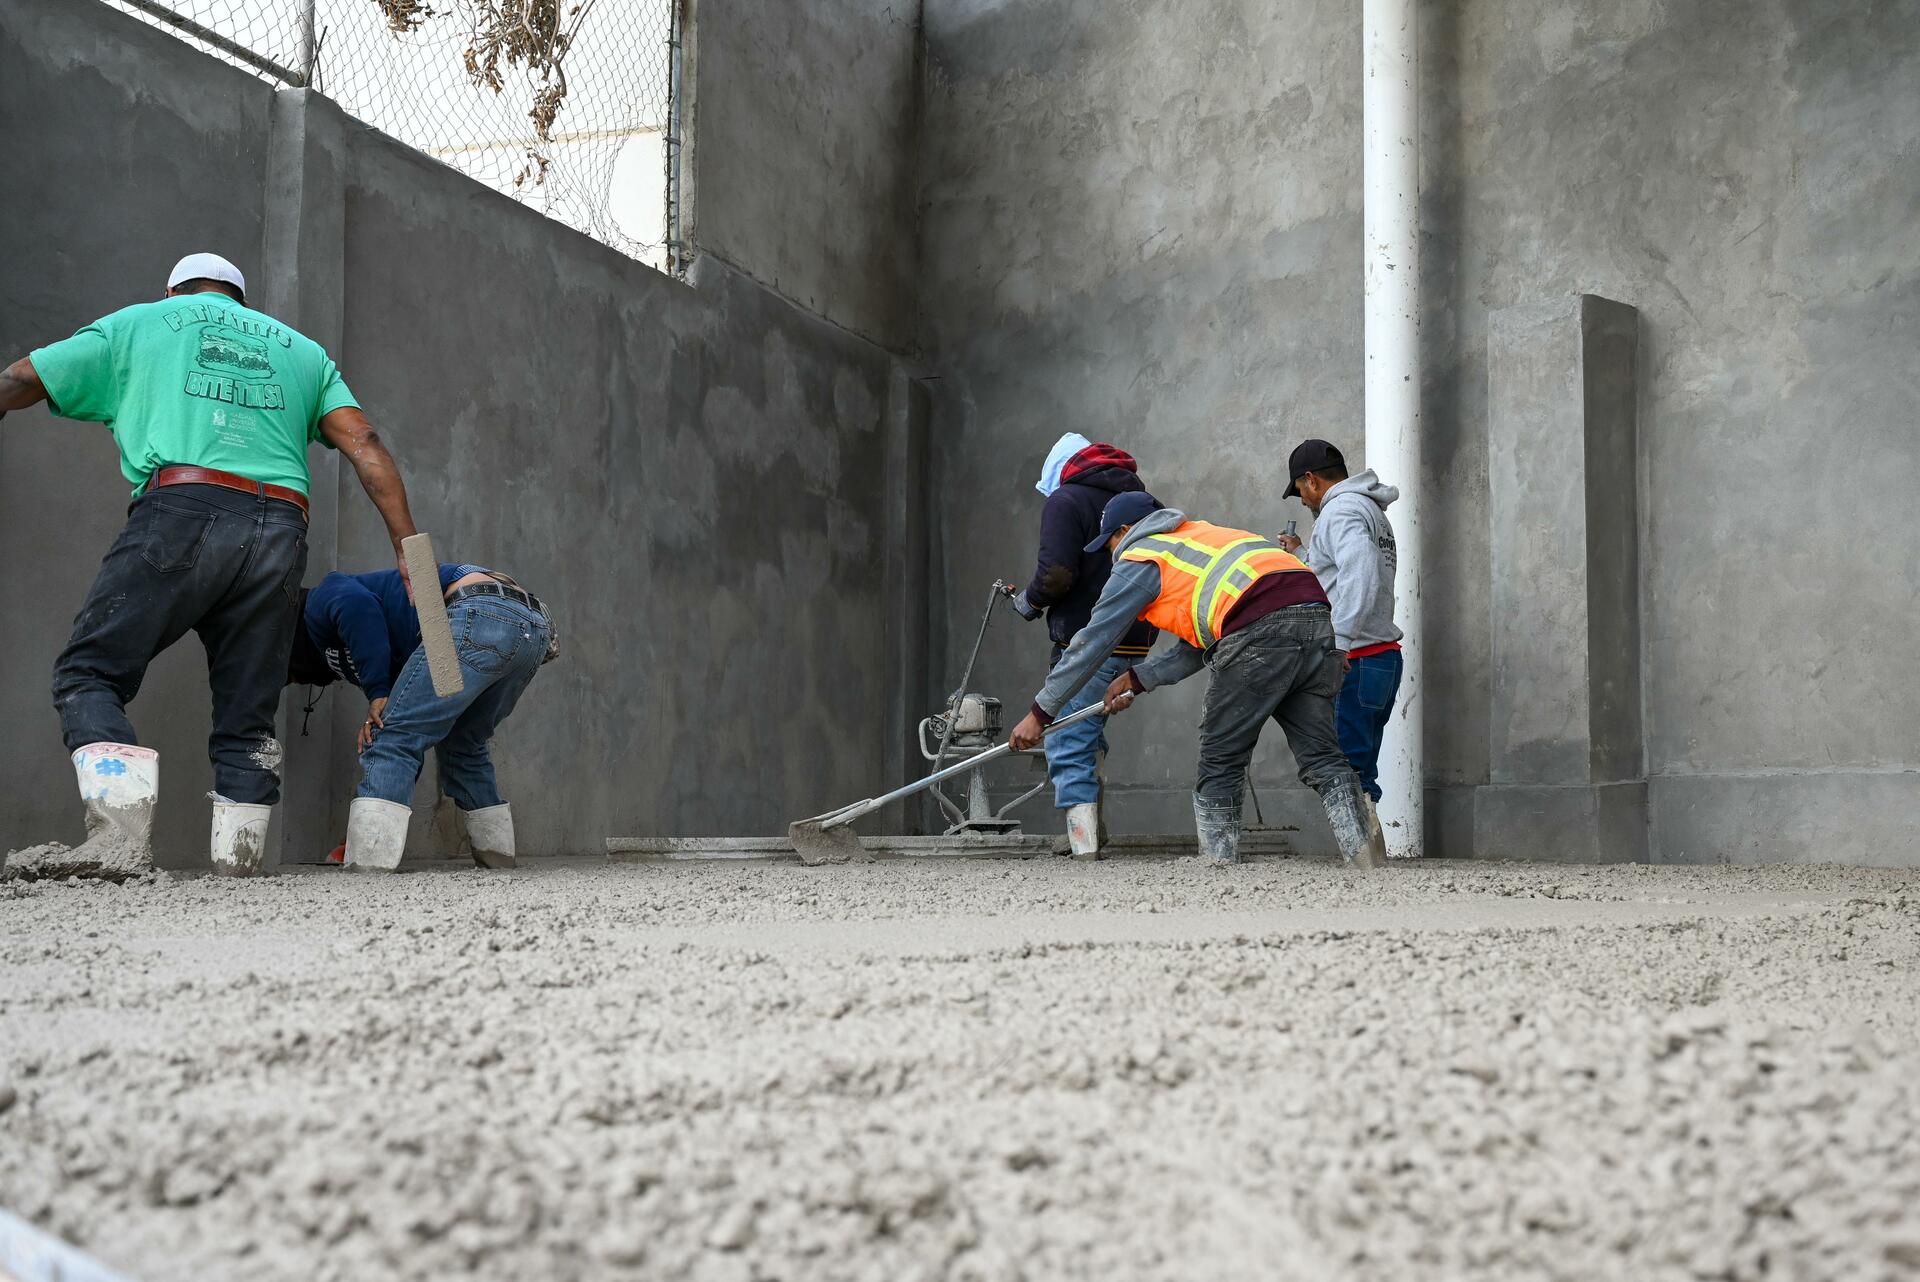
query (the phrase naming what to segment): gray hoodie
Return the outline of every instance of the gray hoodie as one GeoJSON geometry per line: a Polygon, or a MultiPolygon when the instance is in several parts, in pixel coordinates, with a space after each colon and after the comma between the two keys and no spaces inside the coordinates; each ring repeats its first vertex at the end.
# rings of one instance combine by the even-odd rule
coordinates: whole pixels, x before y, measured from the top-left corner
{"type": "MultiPolygon", "coordinates": [[[[1161,586],[1159,567],[1151,562],[1122,561],[1118,554],[1150,535],[1175,529],[1188,519],[1183,511],[1164,507],[1148,514],[1130,528],[1113,559],[1112,571],[1088,621],[1074,637],[1052,669],[1034,704],[1049,717],[1057,716],[1060,709],[1094,675],[1138,617],[1159,597],[1161,586]]],[[[1135,667],[1135,672],[1147,689],[1179,682],[1203,666],[1203,652],[1176,638],[1174,647],[1135,667]]]]}
{"type": "Polygon", "coordinates": [[[1302,557],[1321,582],[1331,604],[1337,646],[1342,652],[1402,639],[1403,634],[1393,621],[1397,545],[1384,509],[1400,497],[1397,488],[1383,484],[1369,468],[1333,486],[1323,501],[1302,557]]]}

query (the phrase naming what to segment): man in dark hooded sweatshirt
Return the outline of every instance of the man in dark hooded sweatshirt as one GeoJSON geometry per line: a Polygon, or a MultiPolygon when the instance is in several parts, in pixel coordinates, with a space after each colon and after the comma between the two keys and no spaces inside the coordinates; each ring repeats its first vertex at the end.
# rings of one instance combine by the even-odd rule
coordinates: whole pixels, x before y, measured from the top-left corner
{"type": "MultiPolygon", "coordinates": [[[[1145,491],[1133,456],[1111,445],[1094,443],[1078,433],[1067,433],[1051,448],[1036,487],[1045,496],[1037,567],[1029,586],[1015,597],[1015,609],[1031,621],[1046,613],[1051,644],[1050,669],[1087,622],[1111,572],[1111,556],[1104,546],[1092,553],[1085,550],[1098,531],[1105,506],[1116,494],[1145,491]]],[[[1090,858],[1099,848],[1100,761],[1107,749],[1104,715],[1068,727],[1046,739],[1047,762],[1057,807],[1064,811],[1073,854],[1090,858]]],[[[1099,700],[1106,685],[1144,657],[1154,645],[1158,630],[1150,624],[1136,621],[1076,697],[1060,710],[1061,717],[1099,700]]]]}

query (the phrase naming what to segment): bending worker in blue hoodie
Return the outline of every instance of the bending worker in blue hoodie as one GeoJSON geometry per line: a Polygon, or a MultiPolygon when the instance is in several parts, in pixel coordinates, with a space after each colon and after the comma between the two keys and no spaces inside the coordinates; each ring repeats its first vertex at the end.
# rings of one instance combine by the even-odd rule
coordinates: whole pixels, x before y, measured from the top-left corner
{"type": "MultiPolygon", "coordinates": [[[[1335,706],[1339,742],[1372,801],[1379,801],[1378,765],[1383,736],[1393,709],[1402,674],[1401,631],[1394,622],[1397,543],[1385,509],[1400,497],[1397,488],[1381,483],[1371,468],[1349,477],[1342,452],[1324,440],[1308,439],[1290,454],[1288,497],[1299,497],[1316,519],[1302,559],[1322,582],[1330,600],[1337,648],[1344,654],[1348,666],[1335,706]]],[[[1298,537],[1282,534],[1277,540],[1290,551],[1300,552],[1298,537]]]]}
{"type": "Polygon", "coordinates": [[[1108,713],[1124,710],[1138,693],[1180,681],[1205,666],[1212,671],[1201,721],[1194,813],[1202,860],[1223,864],[1238,862],[1242,791],[1249,761],[1268,719],[1282,726],[1304,782],[1320,795],[1343,858],[1362,867],[1376,867],[1385,857],[1384,840],[1371,806],[1337,742],[1331,705],[1342,675],[1327,598],[1311,569],[1263,535],[1193,520],[1139,492],[1110,500],[1090,551],[1104,544],[1113,556],[1113,570],[1085,628],[1078,634],[1008,741],[1016,751],[1033,747],[1136,619],[1145,619],[1180,639],[1170,650],[1117,675],[1103,698],[1108,713]]]}
{"type": "Polygon", "coordinates": [[[363,775],[350,811],[344,864],[351,869],[397,870],[406,841],[411,799],[429,747],[435,751],[442,791],[460,809],[476,864],[497,868],[516,865],[512,810],[499,794],[488,743],[543,663],[555,653],[553,626],[542,603],[504,575],[471,564],[442,564],[438,571],[464,684],[462,692],[442,698],[434,690],[414,604],[398,571],[326,575],[315,588],[303,591],[287,684],[326,685],[339,676],[359,687],[369,699],[369,711],[357,738],[363,775]]]}
{"type": "MultiPolygon", "coordinates": [[[[1088,551],[1099,529],[1103,508],[1116,494],[1145,492],[1133,456],[1111,445],[1093,443],[1079,433],[1065,433],[1050,450],[1036,487],[1044,497],[1037,567],[1028,587],[1014,598],[1015,609],[1029,621],[1046,614],[1052,647],[1049,669],[1058,664],[1066,649],[1087,623],[1111,572],[1111,557],[1103,543],[1088,551]]],[[[1104,715],[1068,727],[1046,740],[1047,770],[1054,787],[1056,807],[1066,812],[1066,825],[1072,852],[1081,858],[1096,855],[1100,844],[1101,761],[1107,750],[1104,715]]],[[[1158,633],[1152,625],[1137,619],[1124,633],[1081,691],[1060,710],[1063,716],[1095,702],[1108,683],[1150,652],[1158,633]]]]}

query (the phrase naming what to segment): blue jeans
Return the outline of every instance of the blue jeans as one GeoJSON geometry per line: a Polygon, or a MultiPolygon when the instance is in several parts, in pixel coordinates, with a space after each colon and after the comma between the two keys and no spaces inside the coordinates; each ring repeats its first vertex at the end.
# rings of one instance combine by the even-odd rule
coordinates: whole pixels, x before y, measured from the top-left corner
{"type": "Polygon", "coordinates": [[[1382,795],[1378,782],[1378,761],[1384,732],[1394,704],[1403,669],[1402,653],[1396,650],[1351,660],[1336,700],[1336,726],[1341,748],[1369,796],[1377,803],[1382,795]]]}
{"type": "MultiPolygon", "coordinates": [[[[1097,802],[1100,796],[1098,773],[1099,755],[1108,749],[1104,733],[1107,716],[1096,716],[1048,735],[1045,741],[1048,773],[1055,790],[1056,806],[1061,809],[1097,802]]],[[[1137,661],[1133,657],[1112,655],[1058,712],[1057,717],[1063,718],[1101,700],[1109,684],[1137,661]]]]}
{"type": "Polygon", "coordinates": [[[457,600],[447,608],[464,682],[463,692],[443,699],[434,692],[424,646],[414,649],[391,690],[382,725],[361,757],[363,776],[356,795],[409,805],[429,747],[436,751],[441,790],[463,810],[477,810],[501,804],[488,744],[498,725],[509,715],[542,662],[551,637],[551,625],[543,615],[516,601],[493,596],[457,600]]]}

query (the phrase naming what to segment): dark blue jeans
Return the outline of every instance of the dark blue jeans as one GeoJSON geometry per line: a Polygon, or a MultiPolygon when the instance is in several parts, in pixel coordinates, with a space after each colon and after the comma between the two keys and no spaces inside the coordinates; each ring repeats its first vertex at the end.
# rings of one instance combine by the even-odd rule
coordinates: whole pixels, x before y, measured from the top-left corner
{"type": "Polygon", "coordinates": [[[408,659],[390,693],[383,724],[361,757],[363,775],[357,795],[409,805],[428,749],[435,749],[442,792],[465,811],[502,804],[488,745],[496,729],[512,711],[543,660],[551,637],[551,625],[544,615],[516,601],[496,596],[459,599],[447,608],[464,682],[462,692],[444,699],[434,692],[424,647],[417,647],[408,659]]]}
{"type": "Polygon", "coordinates": [[[275,722],[294,634],[297,592],[307,559],[306,519],[298,507],[282,501],[208,485],[179,485],[148,492],[130,505],[128,522],[102,564],[54,670],[53,695],[68,752],[93,742],[139,743],[124,708],[137,695],[150,662],[191,630],[198,634],[207,654],[213,718],[209,746],[216,792],[233,801],[272,805],[279,797],[280,746],[275,736],[275,722]]]}
{"type": "Polygon", "coordinates": [[[1378,761],[1384,732],[1392,712],[1403,669],[1402,653],[1396,650],[1351,660],[1336,700],[1336,723],[1340,745],[1368,795],[1377,803],[1382,795],[1378,782],[1378,761]]]}

